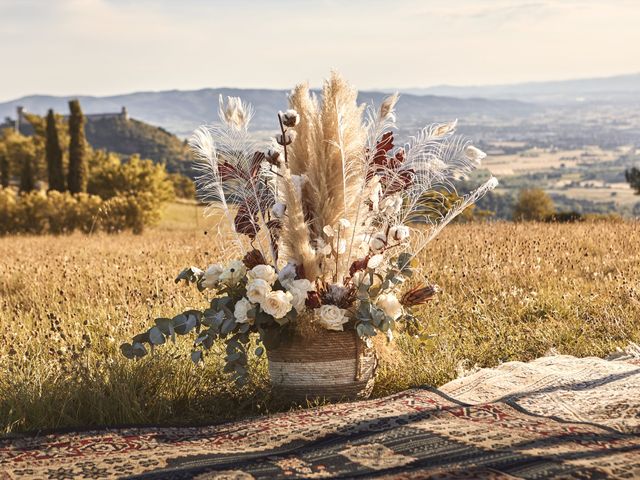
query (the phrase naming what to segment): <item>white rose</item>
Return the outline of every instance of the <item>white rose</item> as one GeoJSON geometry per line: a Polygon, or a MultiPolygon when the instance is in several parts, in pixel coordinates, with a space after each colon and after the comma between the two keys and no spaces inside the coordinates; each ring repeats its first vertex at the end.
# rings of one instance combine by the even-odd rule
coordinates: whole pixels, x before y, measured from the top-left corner
{"type": "Polygon", "coordinates": [[[245,298],[240,299],[235,305],[234,312],[234,316],[237,323],[253,323],[253,319],[248,319],[247,313],[253,306],[251,302],[245,298]]]}
{"type": "Polygon", "coordinates": [[[371,269],[375,269],[379,267],[382,263],[384,257],[382,254],[378,254],[373,256],[368,260],[367,264],[367,268],[371,269]]]}
{"type": "Polygon", "coordinates": [[[398,225],[390,228],[388,236],[388,240],[393,240],[396,242],[401,242],[405,240],[409,237],[410,233],[409,228],[404,225],[398,225]]]}
{"type": "Polygon", "coordinates": [[[347,323],[348,319],[346,316],[346,310],[342,309],[335,305],[322,305],[317,311],[316,315],[319,323],[321,326],[328,330],[343,331],[343,324],[347,323]]]}
{"type": "Polygon", "coordinates": [[[269,265],[260,264],[254,267],[247,273],[247,277],[249,281],[259,279],[265,280],[269,285],[273,285],[273,283],[279,278],[274,268],[269,265]]]}
{"type": "Polygon", "coordinates": [[[276,319],[283,318],[292,308],[292,302],[293,297],[291,293],[279,290],[269,292],[265,298],[260,303],[263,311],[276,319]]]}
{"type": "Polygon", "coordinates": [[[398,299],[393,293],[386,293],[378,296],[375,303],[386,315],[394,320],[398,319],[403,313],[403,308],[398,299]]]}
{"type": "Polygon", "coordinates": [[[224,270],[223,266],[219,264],[213,264],[206,269],[203,276],[202,286],[205,288],[214,288],[218,283],[221,275],[224,270]]]}
{"type": "Polygon", "coordinates": [[[386,239],[386,235],[381,232],[376,234],[371,238],[369,242],[369,246],[372,252],[378,253],[385,249],[387,245],[386,239]]]}
{"type": "Polygon", "coordinates": [[[299,312],[303,311],[305,307],[305,303],[307,298],[308,292],[314,291],[315,287],[309,280],[305,279],[300,279],[298,280],[291,280],[285,283],[285,287],[292,295],[292,303],[294,308],[299,312]]]}
{"type": "Polygon", "coordinates": [[[262,302],[271,291],[271,286],[263,279],[256,279],[251,281],[247,285],[247,290],[246,295],[249,300],[253,303],[258,303],[262,302]]]}
{"type": "Polygon", "coordinates": [[[246,267],[243,262],[239,260],[236,260],[231,262],[219,277],[219,281],[220,281],[228,285],[234,285],[244,277],[246,273],[246,267]]]}

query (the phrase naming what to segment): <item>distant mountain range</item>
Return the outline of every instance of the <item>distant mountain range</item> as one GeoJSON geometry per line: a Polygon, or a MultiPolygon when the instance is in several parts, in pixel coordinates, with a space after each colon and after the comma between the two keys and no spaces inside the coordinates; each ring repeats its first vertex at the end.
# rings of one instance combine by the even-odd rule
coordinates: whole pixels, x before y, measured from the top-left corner
{"type": "MultiPolygon", "coordinates": [[[[397,108],[401,126],[410,127],[436,121],[447,121],[457,118],[461,119],[463,124],[481,124],[487,119],[508,122],[540,112],[548,106],[587,105],[591,102],[610,103],[624,102],[628,105],[640,105],[640,73],[610,77],[547,82],[535,82],[507,85],[461,87],[457,86],[439,86],[424,88],[404,89],[397,108]]],[[[278,127],[274,112],[286,108],[286,90],[218,88],[208,88],[199,90],[187,91],[176,90],[153,92],[139,92],[104,97],[92,96],[67,97],[40,95],[27,96],[0,104],[0,119],[7,117],[15,118],[16,106],[22,106],[30,112],[44,115],[49,107],[59,112],[66,112],[69,98],[79,98],[85,113],[119,112],[124,105],[132,118],[161,127],[181,137],[187,137],[198,125],[216,120],[219,95],[239,96],[253,105],[255,110],[253,129],[257,131],[272,132],[278,127]]],[[[362,91],[358,101],[379,104],[388,92],[362,91]]]]}
{"type": "Polygon", "coordinates": [[[403,92],[418,95],[440,95],[467,98],[479,97],[492,99],[496,98],[518,100],[530,102],[558,103],[630,101],[638,102],[640,98],[640,73],[607,77],[543,82],[533,82],[505,85],[473,86],[451,86],[445,85],[426,88],[414,88],[404,89],[403,92]]]}
{"type": "MultiPolygon", "coordinates": [[[[0,104],[0,118],[16,117],[16,107],[23,106],[26,111],[42,115],[51,107],[58,112],[67,112],[69,98],[79,98],[84,112],[88,114],[110,112],[118,112],[125,105],[131,118],[161,127],[180,136],[187,136],[200,124],[216,121],[219,95],[239,96],[253,105],[255,114],[252,124],[254,130],[271,132],[277,129],[276,111],[285,109],[287,104],[286,96],[288,92],[283,90],[212,88],[193,91],[182,91],[140,92],[122,95],[99,97],[90,96],[68,97],[37,95],[24,97],[0,104]]],[[[480,98],[466,99],[429,95],[403,94],[398,104],[398,115],[404,125],[437,121],[447,121],[457,118],[465,119],[486,117],[506,119],[531,113],[535,107],[521,101],[493,99],[489,100],[480,98]]],[[[387,94],[381,92],[360,92],[358,101],[379,104],[387,94]]]]}

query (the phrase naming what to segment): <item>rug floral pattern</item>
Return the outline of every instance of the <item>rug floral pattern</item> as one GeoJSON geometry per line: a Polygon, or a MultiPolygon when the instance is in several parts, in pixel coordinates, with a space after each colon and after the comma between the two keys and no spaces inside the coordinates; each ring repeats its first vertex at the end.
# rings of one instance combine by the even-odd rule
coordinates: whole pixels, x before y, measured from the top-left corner
{"type": "Polygon", "coordinates": [[[640,478],[640,364],[636,361],[612,361],[555,356],[528,363],[511,362],[494,369],[485,369],[446,385],[441,390],[415,389],[380,399],[334,405],[210,427],[120,429],[6,438],[0,441],[0,480],[23,478],[53,479],[94,478],[183,479],[397,478],[401,479],[434,478],[527,479],[550,478],[640,478]]]}

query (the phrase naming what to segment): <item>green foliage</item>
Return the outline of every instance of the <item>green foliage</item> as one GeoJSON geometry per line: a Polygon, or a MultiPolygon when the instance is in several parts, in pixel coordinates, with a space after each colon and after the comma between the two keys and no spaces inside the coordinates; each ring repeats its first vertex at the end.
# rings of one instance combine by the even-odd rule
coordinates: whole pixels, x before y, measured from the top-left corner
{"type": "Polygon", "coordinates": [[[182,174],[178,173],[169,173],[169,178],[174,187],[175,197],[185,199],[194,200],[196,196],[196,192],[195,185],[192,179],[182,174]]]}
{"type": "Polygon", "coordinates": [[[514,206],[513,219],[517,221],[544,221],[555,214],[555,206],[553,201],[543,190],[534,188],[532,189],[525,189],[521,190],[516,203],[514,206]]]}
{"type": "Polygon", "coordinates": [[[137,120],[118,117],[106,117],[108,118],[90,119],[85,126],[87,139],[93,148],[106,150],[127,156],[129,155],[138,154],[143,158],[151,159],[156,163],[165,165],[168,171],[187,173],[189,169],[189,150],[185,143],[174,135],[159,127],[153,126],[137,120]]]}
{"type": "Polygon", "coordinates": [[[625,172],[625,176],[626,180],[630,185],[636,192],[636,194],[640,194],[640,168],[633,167],[625,172]]]}
{"type": "Polygon", "coordinates": [[[49,109],[46,119],[46,147],[45,151],[49,185],[49,189],[60,191],[65,191],[65,183],[63,163],[63,153],[60,144],[55,116],[53,110],[49,109]]]}
{"type": "Polygon", "coordinates": [[[87,151],[87,145],[84,130],[84,125],[85,119],[78,100],[71,100],[69,103],[70,112],[69,123],[69,132],[70,136],[69,151],[68,184],[68,188],[71,193],[78,193],[87,191],[88,172],[87,151]]]}
{"type": "Polygon", "coordinates": [[[34,138],[24,136],[11,129],[5,129],[0,138],[0,156],[4,158],[2,169],[2,186],[8,186],[10,181],[12,172],[19,172],[20,187],[22,191],[30,191],[34,189],[36,184],[38,151],[37,144],[34,138]]]}
{"type": "Polygon", "coordinates": [[[116,196],[131,195],[142,193],[149,193],[161,203],[174,199],[174,189],[165,169],[162,165],[155,164],[150,160],[141,160],[138,155],[133,155],[128,161],[123,162],[115,155],[102,152],[97,156],[98,160],[93,164],[88,185],[88,192],[99,196],[104,199],[109,199],[116,196]]]}
{"type": "Polygon", "coordinates": [[[5,144],[0,142],[0,187],[6,188],[9,184],[10,173],[10,169],[9,158],[5,144]]]}
{"type": "Polygon", "coordinates": [[[114,233],[129,230],[140,234],[146,225],[156,222],[160,216],[155,200],[151,199],[151,194],[143,192],[137,195],[123,195],[104,200],[98,196],[84,193],[74,194],[52,190],[47,193],[40,191],[20,193],[11,188],[1,188],[0,193],[0,235],[21,233],[38,234],[50,233],[55,234],[70,233],[74,231],[89,233],[101,230],[110,233],[114,233]]]}
{"type": "Polygon", "coordinates": [[[139,234],[146,225],[155,225],[160,219],[163,205],[174,198],[174,190],[163,165],[155,165],[151,160],[142,160],[136,155],[132,156],[127,162],[122,162],[116,155],[100,152],[96,155],[97,161],[93,162],[88,188],[90,194],[97,195],[105,200],[103,224],[108,231],[116,231],[122,229],[130,229],[139,234]]]}

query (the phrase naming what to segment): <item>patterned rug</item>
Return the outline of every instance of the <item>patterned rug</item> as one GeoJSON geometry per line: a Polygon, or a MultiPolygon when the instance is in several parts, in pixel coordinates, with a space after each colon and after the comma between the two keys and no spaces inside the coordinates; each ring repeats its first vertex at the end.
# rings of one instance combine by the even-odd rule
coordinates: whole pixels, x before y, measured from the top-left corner
{"type": "Polygon", "coordinates": [[[578,359],[566,356],[553,356],[527,363],[511,362],[494,369],[485,369],[436,389],[415,389],[380,399],[334,405],[210,427],[121,429],[7,438],[0,440],[0,479],[31,478],[48,479],[99,478],[174,479],[390,478],[407,479],[516,479],[560,478],[565,479],[640,478],[640,361],[631,360],[608,361],[594,358],[578,359]]]}

